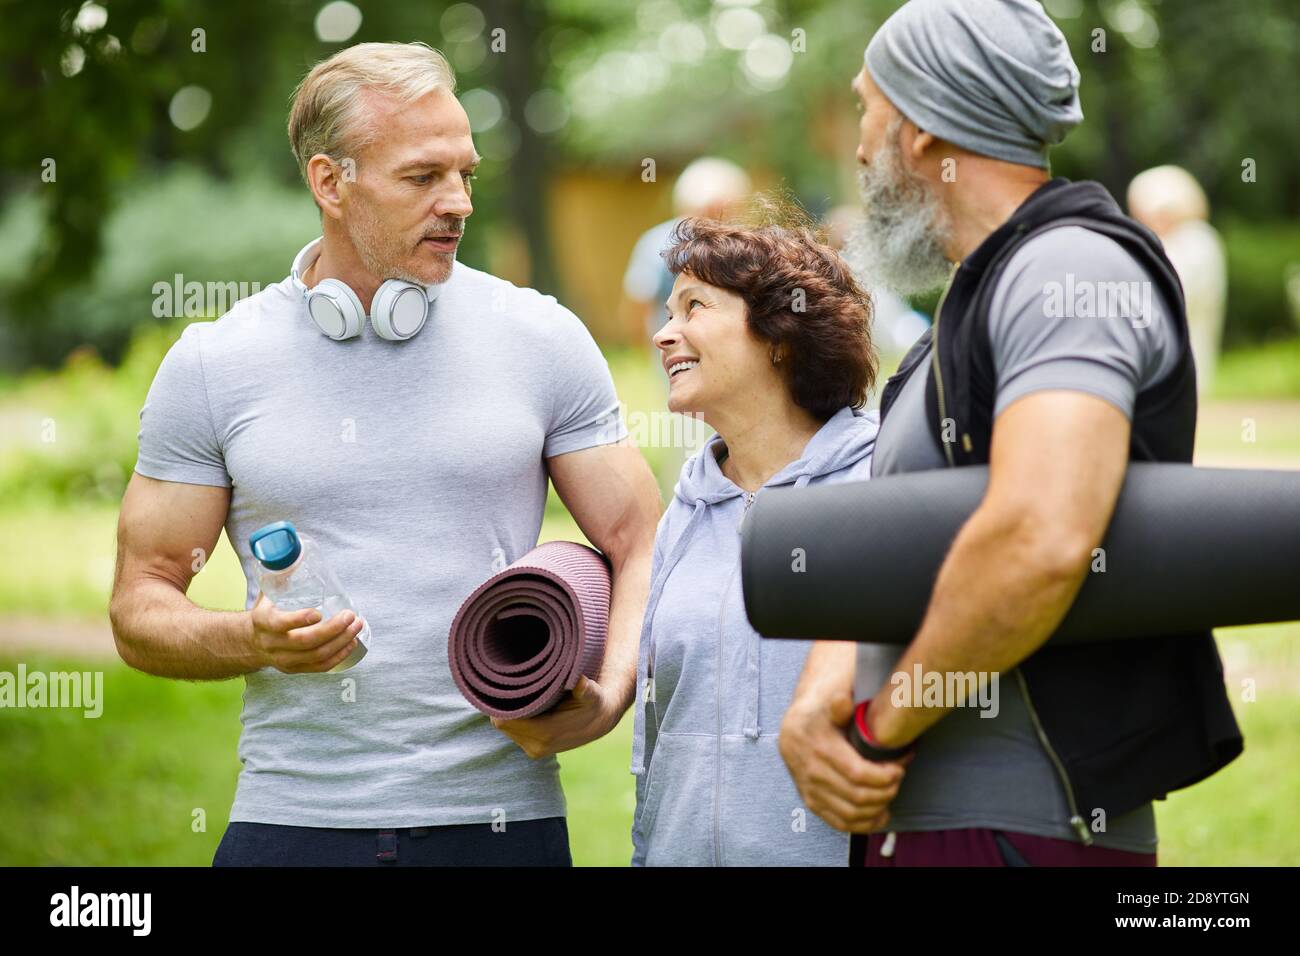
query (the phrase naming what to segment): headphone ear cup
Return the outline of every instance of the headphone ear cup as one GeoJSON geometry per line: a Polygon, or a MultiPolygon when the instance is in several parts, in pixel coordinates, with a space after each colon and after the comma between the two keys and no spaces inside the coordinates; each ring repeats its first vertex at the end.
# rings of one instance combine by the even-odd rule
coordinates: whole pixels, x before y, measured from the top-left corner
{"type": "Polygon", "coordinates": [[[336,341],[353,338],[360,334],[365,318],[365,312],[360,301],[351,288],[339,280],[328,278],[321,281],[307,293],[307,308],[314,322],[323,334],[336,341]]]}
{"type": "Polygon", "coordinates": [[[429,310],[429,298],[425,289],[419,285],[401,280],[391,279],[384,282],[377,291],[372,301],[371,314],[371,323],[377,335],[387,340],[398,341],[409,339],[419,332],[426,320],[429,310]]]}

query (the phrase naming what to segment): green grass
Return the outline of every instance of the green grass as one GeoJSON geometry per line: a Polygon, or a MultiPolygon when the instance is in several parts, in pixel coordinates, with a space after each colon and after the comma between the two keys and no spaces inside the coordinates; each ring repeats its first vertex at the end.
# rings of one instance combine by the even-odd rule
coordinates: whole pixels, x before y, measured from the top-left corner
{"type": "Polygon", "coordinates": [[[1214,394],[1218,398],[1232,399],[1245,398],[1273,398],[1300,397],[1300,335],[1266,345],[1226,352],[1221,357],[1216,374],[1214,394]]]}
{"type": "Polygon", "coordinates": [[[11,614],[58,616],[97,616],[105,611],[111,587],[115,559],[116,508],[102,503],[73,505],[46,500],[31,500],[16,505],[8,502],[0,511],[0,609],[11,614]]]}
{"type": "MultiPolygon", "coordinates": [[[[5,767],[6,785],[0,789],[0,865],[209,865],[227,821],[239,769],[236,752],[243,681],[185,682],[156,679],[118,664],[93,664],[28,655],[22,659],[29,671],[103,669],[103,710],[101,717],[89,720],[79,711],[55,709],[7,710],[0,719],[0,766],[5,767]],[[204,814],[202,830],[196,827],[196,810],[204,814]]],[[[574,862],[583,865],[625,865],[631,854],[632,779],[628,771],[631,738],[630,717],[602,741],[561,757],[574,862]]],[[[0,659],[0,670],[15,672],[18,661],[0,659]]]]}
{"type": "Polygon", "coordinates": [[[635,803],[634,779],[630,772],[633,712],[629,711],[616,729],[605,737],[582,748],[559,755],[563,788],[565,793],[572,854],[575,865],[627,866],[632,854],[630,831],[635,803]]]}
{"type": "MultiPolygon", "coordinates": [[[[155,679],[117,664],[104,668],[103,715],[89,720],[79,711],[55,709],[6,711],[0,724],[0,764],[6,768],[7,781],[0,794],[0,865],[180,865],[209,863],[226,823],[239,767],[235,752],[242,682],[190,683],[155,679]],[[205,830],[195,832],[195,810],[206,813],[205,830]]],[[[26,657],[28,671],[97,669],[102,665],[26,657]]],[[[0,668],[12,672],[17,662],[8,660],[0,668]]]]}
{"type": "MultiPolygon", "coordinates": [[[[10,710],[0,725],[0,766],[6,767],[7,784],[0,793],[0,865],[208,865],[224,828],[236,782],[241,682],[197,683],[158,680],[112,663],[104,668],[104,713],[95,720],[64,710],[10,710]],[[206,812],[206,829],[194,830],[195,810],[206,812]]],[[[1224,771],[1157,804],[1162,865],[1293,865],[1300,862],[1300,820],[1291,810],[1300,803],[1300,697],[1294,684],[1300,675],[1300,624],[1220,632],[1226,659],[1246,663],[1242,674],[1259,674],[1258,700],[1245,704],[1233,686],[1234,704],[1247,739],[1247,752],[1224,771]],[[1291,680],[1289,688],[1268,683],[1279,676],[1291,680]]],[[[574,861],[580,865],[626,865],[631,853],[629,831],[633,806],[633,785],[629,770],[631,716],[606,738],[560,757],[574,861]]],[[[25,657],[28,670],[81,670],[78,662],[25,657]]],[[[17,661],[0,661],[0,670],[14,671],[17,661]]]]}
{"type": "MultiPolygon", "coordinates": [[[[1228,687],[1246,743],[1245,752],[1224,770],[1195,786],[1177,792],[1156,805],[1161,865],[1227,866],[1264,865],[1293,866],[1300,864],[1300,819],[1294,812],[1300,804],[1300,734],[1300,667],[1296,666],[1296,650],[1300,648],[1300,625],[1277,631],[1287,643],[1287,653],[1276,666],[1260,662],[1261,687],[1256,702],[1242,702],[1240,687],[1228,687]],[[1289,688],[1267,687],[1265,674],[1289,674],[1289,688]]],[[[1250,641],[1249,637],[1220,638],[1220,645],[1227,653],[1235,640],[1250,641]]]]}

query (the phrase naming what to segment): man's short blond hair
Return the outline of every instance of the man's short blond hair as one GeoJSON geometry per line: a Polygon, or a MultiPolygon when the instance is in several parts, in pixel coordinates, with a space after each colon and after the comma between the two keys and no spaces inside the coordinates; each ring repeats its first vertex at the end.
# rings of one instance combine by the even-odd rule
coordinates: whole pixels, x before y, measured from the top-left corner
{"type": "Polygon", "coordinates": [[[288,126],[291,148],[306,182],[308,160],[321,153],[336,159],[355,155],[374,139],[377,131],[363,114],[362,90],[372,90],[409,102],[439,88],[455,94],[455,75],[443,54],[421,42],[401,43],[370,42],[350,46],[318,64],[303,79],[292,95],[288,126]]]}

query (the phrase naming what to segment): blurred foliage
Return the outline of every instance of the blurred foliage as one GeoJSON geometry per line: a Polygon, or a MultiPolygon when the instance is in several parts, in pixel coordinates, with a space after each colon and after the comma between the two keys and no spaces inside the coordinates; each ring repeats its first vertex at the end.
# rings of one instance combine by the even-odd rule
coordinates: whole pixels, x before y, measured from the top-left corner
{"type": "MultiPolygon", "coordinates": [[[[140,411],[161,359],[191,319],[179,318],[138,328],[118,367],[111,367],[89,348],[76,349],[58,371],[34,369],[21,376],[0,380],[0,499],[16,507],[57,507],[63,504],[117,504],[135,465],[140,411]]],[[[1282,400],[1300,398],[1300,338],[1227,354],[1219,366],[1216,398],[1282,400]]],[[[642,348],[605,348],[605,355],[634,438],[647,434],[649,415],[665,415],[663,384],[642,348]]],[[[1225,435],[1198,434],[1198,449],[1204,450],[1208,439],[1216,451],[1240,451],[1239,420],[1233,419],[1225,435]]],[[[640,449],[657,475],[679,466],[680,454],[663,447],[651,446],[640,449]]],[[[1284,430],[1270,426],[1275,453],[1300,455],[1300,444],[1284,430]]],[[[567,513],[552,490],[547,503],[547,520],[567,520],[567,513]]],[[[1290,418],[1295,419],[1294,406],[1287,406],[1290,418]]]]}
{"type": "Polygon", "coordinates": [[[108,366],[93,350],[83,348],[71,353],[60,372],[33,371],[7,389],[0,403],[0,419],[4,424],[4,443],[0,445],[0,497],[11,503],[31,499],[119,501],[136,461],[140,409],[160,362],[188,320],[142,328],[118,368],[108,366]]]}
{"type": "Polygon", "coordinates": [[[1300,128],[1291,105],[1300,100],[1300,11],[1293,0],[1046,0],[1048,10],[1079,10],[1078,17],[1057,17],[1082,74],[1080,89],[1085,121],[1053,155],[1054,171],[1069,177],[1099,179],[1123,203],[1129,180],[1141,170],[1169,162],[1186,167],[1207,190],[1212,218],[1243,217],[1257,222],[1300,219],[1300,167],[1294,158],[1300,150],[1300,128]],[[1092,52],[1094,29],[1105,29],[1106,52],[1092,52]],[[1244,181],[1242,164],[1247,159],[1255,160],[1255,182],[1244,181]]]}
{"type": "MultiPolygon", "coordinates": [[[[154,283],[181,270],[187,279],[256,282],[280,277],[315,215],[289,152],[284,129],[289,94],[308,68],[343,45],[318,39],[315,25],[325,1],[105,0],[93,18],[81,2],[1,2],[0,61],[7,89],[0,101],[0,252],[0,360],[8,369],[56,364],[76,345],[91,344],[111,362],[121,358],[132,327],[151,319],[139,306],[154,283]],[[197,126],[183,131],[170,118],[178,90],[195,87],[211,96],[211,109],[197,126]]],[[[483,163],[475,196],[475,223],[461,251],[467,262],[484,263],[484,234],[497,227],[517,232],[530,249],[535,287],[564,296],[550,265],[543,186],[560,169],[586,166],[635,180],[650,157],[664,179],[701,152],[725,155],[786,184],[814,213],[852,197],[852,143],[843,138],[854,108],[848,86],[872,30],[899,5],[895,0],[759,0],[747,5],[706,0],[487,0],[409,4],[356,0],[361,27],[344,42],[421,39],[445,51],[476,108],[470,110],[483,163]],[[753,39],[768,45],[759,57],[742,48],[753,39]],[[496,30],[504,30],[505,50],[491,48],[496,30]]],[[[1296,261],[1294,223],[1300,216],[1300,127],[1291,115],[1300,96],[1300,14],[1291,0],[1046,0],[1080,64],[1085,122],[1054,155],[1054,171],[1072,178],[1097,178],[1122,200],[1130,177],[1145,168],[1170,161],[1185,166],[1206,186],[1216,222],[1227,224],[1233,267],[1228,343],[1260,340],[1289,330],[1282,290],[1285,270],[1296,261]],[[1254,161],[1255,182],[1242,178],[1245,160],[1254,161]]]]}
{"type": "MultiPolygon", "coordinates": [[[[1244,344],[1293,337],[1300,328],[1300,290],[1294,290],[1288,295],[1287,284],[1300,284],[1300,224],[1288,223],[1254,224],[1241,219],[1234,219],[1224,225],[1222,232],[1226,247],[1229,282],[1224,344],[1228,348],[1244,344]]],[[[1296,377],[1296,388],[1300,388],[1300,377],[1296,377]]]]}
{"type": "MultiPolygon", "coordinates": [[[[182,283],[247,282],[247,293],[283,279],[292,256],[319,227],[317,210],[296,191],[258,175],[221,180],[211,177],[195,166],[179,163],[147,181],[137,181],[124,188],[120,204],[107,216],[102,228],[102,251],[86,280],[71,286],[55,286],[49,291],[35,340],[24,345],[33,358],[55,361],[66,351],[68,342],[92,346],[110,362],[121,359],[135,329],[158,324],[155,306],[174,308],[168,315],[182,315],[183,296],[175,303],[178,274],[182,283]]],[[[29,196],[14,204],[0,222],[0,283],[22,282],[23,246],[36,242],[37,200],[29,196]]],[[[0,329],[0,334],[24,342],[10,330],[0,329]]]]}
{"type": "Polygon", "coordinates": [[[229,58],[190,52],[194,6],[174,0],[132,0],[111,4],[111,24],[92,30],[77,19],[80,3],[8,3],[3,8],[0,55],[6,77],[6,94],[0,101],[0,122],[7,131],[0,147],[0,170],[5,194],[24,187],[41,197],[44,230],[9,297],[14,305],[4,316],[15,338],[37,358],[46,358],[33,340],[46,336],[44,318],[55,292],[83,282],[101,257],[104,243],[103,224],[133,177],[148,177],[156,160],[193,157],[208,165],[214,175],[226,174],[217,148],[232,127],[242,124],[246,104],[258,100],[281,19],[270,4],[211,4],[201,18],[211,44],[245,33],[261,42],[238,43],[240,69],[233,68],[229,58]],[[216,88],[210,119],[190,133],[182,133],[167,120],[172,94],[198,77],[216,88]]]}
{"type": "MultiPolygon", "coordinates": [[[[104,25],[90,31],[77,27],[82,2],[0,2],[0,62],[7,88],[0,102],[0,216],[0,250],[22,249],[0,266],[0,361],[6,369],[55,364],[74,347],[89,343],[114,362],[123,354],[130,327],[150,320],[150,313],[130,305],[149,301],[151,286],[181,270],[188,280],[248,281],[283,278],[288,260],[312,234],[317,214],[300,180],[285,133],[289,95],[309,68],[342,46],[317,40],[313,23],[323,3],[291,0],[231,2],[168,0],[106,0],[104,25]],[[199,87],[211,96],[211,109],[196,127],[183,132],[169,118],[174,96],[184,87],[199,87]],[[158,193],[161,183],[172,183],[182,204],[170,209],[158,193]],[[176,165],[199,170],[204,178],[173,183],[176,165]],[[98,301],[74,307],[64,320],[65,295],[98,301]],[[121,263],[140,267],[134,278],[110,275],[121,263]],[[21,221],[33,226],[14,241],[12,227],[21,221]],[[258,196],[271,198],[272,208],[257,209],[258,196]],[[222,210],[233,198],[237,206],[227,218],[222,210]],[[262,245],[262,253],[230,251],[262,245]]],[[[364,22],[348,43],[399,39],[441,44],[440,18],[451,3],[400,4],[362,1],[364,22]]],[[[502,161],[514,143],[504,125],[477,143],[485,157],[474,200],[479,221],[496,219],[510,185],[502,161]]],[[[461,93],[488,80],[501,61],[481,56],[476,64],[462,58],[457,70],[461,93]]],[[[466,260],[482,256],[481,236],[471,229],[461,249],[466,260]]]]}
{"type": "MultiPolygon", "coordinates": [[[[56,372],[35,368],[21,376],[0,379],[0,499],[12,504],[117,503],[136,463],[140,411],[162,358],[193,318],[182,318],[153,323],[137,329],[118,366],[110,366],[91,348],[76,349],[56,372]]],[[[606,349],[606,357],[627,413],[663,412],[663,389],[642,349],[606,349]]],[[[567,519],[567,513],[552,491],[547,503],[548,519],[567,519]]],[[[654,469],[669,451],[651,446],[642,450],[654,469]]]]}
{"type": "MultiPolygon", "coordinates": [[[[1054,170],[1063,176],[1101,180],[1122,202],[1130,178],[1143,169],[1170,161],[1185,165],[1205,186],[1213,207],[1263,220],[1300,216],[1300,129],[1283,105],[1300,101],[1300,15],[1293,0],[1047,0],[1046,5],[1067,37],[1080,72],[1085,121],[1053,155],[1054,170]],[[1257,182],[1243,183],[1241,162],[1248,157],[1256,160],[1257,182]],[[1096,29],[1105,30],[1104,50],[1094,50],[1096,29]]],[[[706,0],[649,0],[637,3],[567,0],[554,5],[604,11],[600,31],[583,43],[565,33],[551,39],[551,83],[569,92],[576,114],[563,139],[575,154],[619,162],[642,156],[690,159],[702,148],[717,150],[745,164],[771,165],[815,207],[835,200],[833,167],[851,161],[851,156],[821,156],[817,124],[823,109],[853,109],[849,85],[872,31],[900,4],[894,0],[765,0],[756,5],[770,33],[790,41],[801,30],[807,52],[795,53],[785,83],[773,90],[758,89],[743,67],[744,55],[713,42],[692,59],[689,23],[707,38],[725,7],[706,0]]]]}

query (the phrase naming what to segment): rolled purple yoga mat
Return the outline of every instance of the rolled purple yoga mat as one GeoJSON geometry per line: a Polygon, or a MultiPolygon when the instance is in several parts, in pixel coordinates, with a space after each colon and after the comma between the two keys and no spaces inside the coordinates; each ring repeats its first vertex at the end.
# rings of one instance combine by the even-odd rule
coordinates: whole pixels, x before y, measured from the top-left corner
{"type": "Polygon", "coordinates": [[[611,579],[609,563],[600,552],[579,543],[558,541],[543,543],[478,586],[460,606],[449,632],[448,656],[454,680],[465,698],[485,715],[501,718],[531,717],[550,709],[584,675],[595,679],[602,664],[610,611],[611,579]]]}

